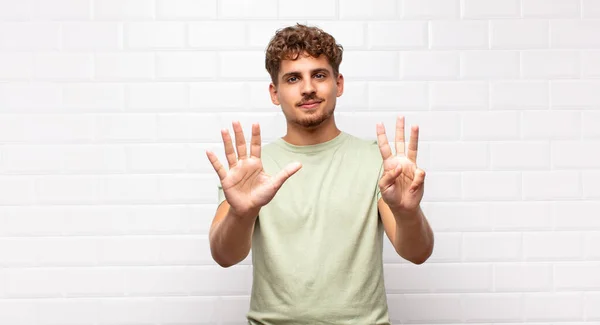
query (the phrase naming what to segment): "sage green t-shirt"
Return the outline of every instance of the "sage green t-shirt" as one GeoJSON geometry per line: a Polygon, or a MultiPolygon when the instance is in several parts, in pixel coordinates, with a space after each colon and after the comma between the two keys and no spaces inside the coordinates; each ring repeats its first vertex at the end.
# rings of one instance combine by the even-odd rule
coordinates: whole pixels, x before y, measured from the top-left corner
{"type": "MultiPolygon", "coordinates": [[[[267,174],[274,175],[291,162],[300,161],[304,166],[286,181],[272,201],[260,209],[252,240],[253,279],[250,306],[247,316],[249,324],[369,324],[390,324],[384,283],[382,255],[384,229],[378,214],[377,200],[381,197],[378,184],[382,171],[382,160],[376,140],[366,140],[342,131],[336,138],[320,144],[305,146],[292,145],[279,138],[263,147],[260,155],[267,174]]],[[[222,189],[219,185],[219,204],[225,199],[222,189]]]]}

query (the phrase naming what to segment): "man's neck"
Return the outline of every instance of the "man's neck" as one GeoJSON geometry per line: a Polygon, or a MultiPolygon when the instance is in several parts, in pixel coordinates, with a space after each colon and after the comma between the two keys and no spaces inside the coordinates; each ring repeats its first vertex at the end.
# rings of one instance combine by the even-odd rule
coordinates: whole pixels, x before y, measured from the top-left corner
{"type": "Polygon", "coordinates": [[[329,141],[333,139],[341,133],[341,130],[339,130],[331,118],[330,121],[326,121],[323,125],[313,129],[309,129],[293,125],[288,124],[286,135],[281,139],[293,145],[303,146],[304,145],[313,145],[329,141]]]}

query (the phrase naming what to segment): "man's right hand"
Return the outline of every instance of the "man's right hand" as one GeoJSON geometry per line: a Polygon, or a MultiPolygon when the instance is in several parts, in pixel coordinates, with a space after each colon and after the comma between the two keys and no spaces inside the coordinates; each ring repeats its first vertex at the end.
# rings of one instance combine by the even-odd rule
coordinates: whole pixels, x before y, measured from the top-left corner
{"type": "Polygon", "coordinates": [[[229,166],[229,170],[225,169],[213,152],[207,150],[206,154],[218,175],[227,201],[230,206],[230,212],[234,215],[241,218],[253,218],[257,216],[260,209],[271,201],[284,182],[303,166],[298,162],[289,164],[275,176],[270,176],[264,171],[261,159],[261,140],[259,124],[253,124],[250,150],[250,154],[248,158],[246,144],[242,128],[239,122],[233,122],[237,152],[237,157],[228,129],[221,130],[225,153],[229,166]]]}

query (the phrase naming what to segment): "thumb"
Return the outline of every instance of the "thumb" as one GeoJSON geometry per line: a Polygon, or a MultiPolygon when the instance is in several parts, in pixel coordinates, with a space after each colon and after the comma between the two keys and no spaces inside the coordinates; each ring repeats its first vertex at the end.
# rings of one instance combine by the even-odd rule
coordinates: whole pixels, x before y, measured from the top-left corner
{"type": "Polygon", "coordinates": [[[298,162],[294,162],[296,163],[291,163],[289,164],[272,178],[272,184],[275,191],[279,190],[279,189],[287,179],[297,172],[302,166],[302,164],[298,162]]]}

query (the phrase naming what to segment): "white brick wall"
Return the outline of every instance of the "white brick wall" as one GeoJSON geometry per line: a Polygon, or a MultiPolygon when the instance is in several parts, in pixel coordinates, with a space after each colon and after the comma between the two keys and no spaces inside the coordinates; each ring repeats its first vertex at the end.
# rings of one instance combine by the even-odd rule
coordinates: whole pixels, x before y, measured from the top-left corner
{"type": "Polygon", "coordinates": [[[79,324],[106,325],[244,324],[251,286],[251,258],[224,270],[211,259],[207,236],[216,205],[217,178],[203,153],[207,147],[222,153],[219,130],[239,118],[248,133],[252,122],[261,122],[265,143],[285,133],[284,117],[270,102],[267,90],[269,78],[264,68],[264,48],[276,29],[299,22],[318,25],[334,35],[346,50],[340,71],[346,76],[346,93],[338,100],[338,125],[353,134],[374,139],[374,124],[383,120],[391,131],[396,114],[406,114],[407,123],[421,125],[420,164],[428,173],[423,207],[436,234],[435,252],[426,264],[415,266],[398,257],[386,238],[384,256],[390,314],[394,323],[440,324],[598,324],[600,320],[600,36],[600,0],[325,0],[297,1],[275,0],[0,0],[0,324],[21,325],[79,324]]]}

